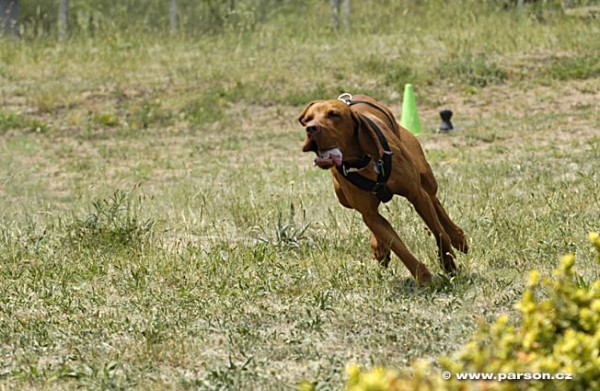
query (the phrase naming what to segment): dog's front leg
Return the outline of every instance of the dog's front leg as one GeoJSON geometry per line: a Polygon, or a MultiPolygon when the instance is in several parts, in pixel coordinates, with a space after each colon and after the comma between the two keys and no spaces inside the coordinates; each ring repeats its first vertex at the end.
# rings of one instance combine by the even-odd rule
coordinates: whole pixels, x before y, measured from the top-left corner
{"type": "Polygon", "coordinates": [[[432,277],[426,266],[419,261],[412,255],[393,228],[387,220],[376,211],[369,213],[362,213],[363,220],[378,240],[383,241],[383,243],[387,243],[392,250],[401,260],[416,280],[418,284],[423,286],[428,284],[432,277]]]}
{"type": "Polygon", "coordinates": [[[374,258],[379,262],[382,266],[387,268],[390,262],[391,258],[391,253],[389,245],[384,241],[377,238],[373,232],[371,234],[370,243],[374,258]]]}

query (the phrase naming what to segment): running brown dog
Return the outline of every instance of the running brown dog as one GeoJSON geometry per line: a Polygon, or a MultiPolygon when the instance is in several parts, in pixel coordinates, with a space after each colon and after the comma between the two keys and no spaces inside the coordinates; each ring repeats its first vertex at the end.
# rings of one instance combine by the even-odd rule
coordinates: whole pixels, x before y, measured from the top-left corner
{"type": "Polygon", "coordinates": [[[412,255],[388,221],[380,214],[378,208],[381,202],[387,202],[396,194],[408,198],[437,240],[439,258],[444,271],[451,275],[456,273],[455,255],[451,247],[467,253],[468,246],[463,230],[453,223],[436,196],[438,186],[430,166],[416,137],[398,124],[389,109],[368,96],[344,94],[337,99],[310,102],[298,117],[299,122],[305,127],[306,137],[302,152],[314,151],[317,155],[314,164],[323,169],[329,169],[333,175],[335,192],[340,203],[344,206],[358,211],[371,232],[370,244],[375,258],[384,266],[388,266],[390,259],[390,249],[398,256],[420,285],[427,285],[432,277],[426,266],[412,255]]]}

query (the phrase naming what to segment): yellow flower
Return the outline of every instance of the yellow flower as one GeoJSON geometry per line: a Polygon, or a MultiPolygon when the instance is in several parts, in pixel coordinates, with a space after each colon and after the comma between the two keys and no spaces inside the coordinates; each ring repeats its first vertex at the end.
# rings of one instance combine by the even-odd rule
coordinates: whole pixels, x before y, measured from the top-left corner
{"type": "Polygon", "coordinates": [[[532,270],[529,275],[528,287],[533,287],[537,286],[539,282],[539,278],[540,274],[538,270],[532,270]]]}
{"type": "Polygon", "coordinates": [[[563,256],[560,260],[560,266],[553,271],[553,276],[561,278],[553,283],[554,287],[553,289],[559,289],[560,286],[564,285],[563,279],[571,277],[573,273],[573,267],[575,259],[575,255],[571,253],[572,254],[567,254],[563,256]]]}
{"type": "Polygon", "coordinates": [[[376,367],[367,372],[361,373],[359,366],[353,363],[351,363],[346,366],[346,372],[349,378],[346,384],[345,391],[393,391],[397,389],[393,385],[399,381],[398,375],[395,371],[381,367],[376,367]]]}
{"type": "Polygon", "coordinates": [[[348,383],[351,384],[356,384],[359,382],[360,372],[360,367],[357,365],[353,363],[349,363],[346,367],[346,372],[348,376],[348,383]]]}
{"type": "Polygon", "coordinates": [[[598,253],[596,257],[596,259],[600,264],[600,234],[597,232],[591,232],[589,235],[589,239],[593,244],[595,246],[596,250],[598,253]]]}
{"type": "Polygon", "coordinates": [[[309,382],[305,380],[306,381],[303,381],[299,384],[298,391],[314,391],[315,389],[314,385],[309,382]]]}
{"type": "Polygon", "coordinates": [[[508,323],[509,319],[509,318],[507,314],[501,314],[497,319],[496,323],[498,327],[503,327],[508,323]]]}

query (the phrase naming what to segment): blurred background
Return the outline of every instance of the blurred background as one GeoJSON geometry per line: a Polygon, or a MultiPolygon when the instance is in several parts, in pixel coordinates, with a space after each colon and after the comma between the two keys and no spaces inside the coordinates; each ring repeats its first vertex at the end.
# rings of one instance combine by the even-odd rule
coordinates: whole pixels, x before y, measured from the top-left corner
{"type": "Polygon", "coordinates": [[[26,38],[78,36],[85,37],[118,32],[142,32],[146,33],[198,35],[228,31],[246,32],[257,31],[271,24],[298,32],[317,26],[339,28],[348,27],[372,30],[386,29],[398,22],[398,16],[413,11],[437,13],[441,18],[452,24],[453,14],[446,14],[448,8],[457,8],[465,14],[498,10],[525,12],[540,20],[553,13],[561,13],[582,15],[597,14],[599,2],[595,0],[488,0],[474,1],[420,0],[371,0],[365,1],[343,0],[123,0],[0,0],[0,12],[5,34],[16,35],[26,38]]]}

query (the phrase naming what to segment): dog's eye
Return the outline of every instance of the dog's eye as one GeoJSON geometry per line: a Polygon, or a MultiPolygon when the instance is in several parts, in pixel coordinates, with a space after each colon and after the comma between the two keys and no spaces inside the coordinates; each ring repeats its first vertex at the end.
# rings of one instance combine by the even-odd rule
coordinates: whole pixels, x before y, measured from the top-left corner
{"type": "Polygon", "coordinates": [[[327,113],[327,117],[331,119],[336,119],[341,117],[340,114],[334,111],[331,111],[327,113]]]}

